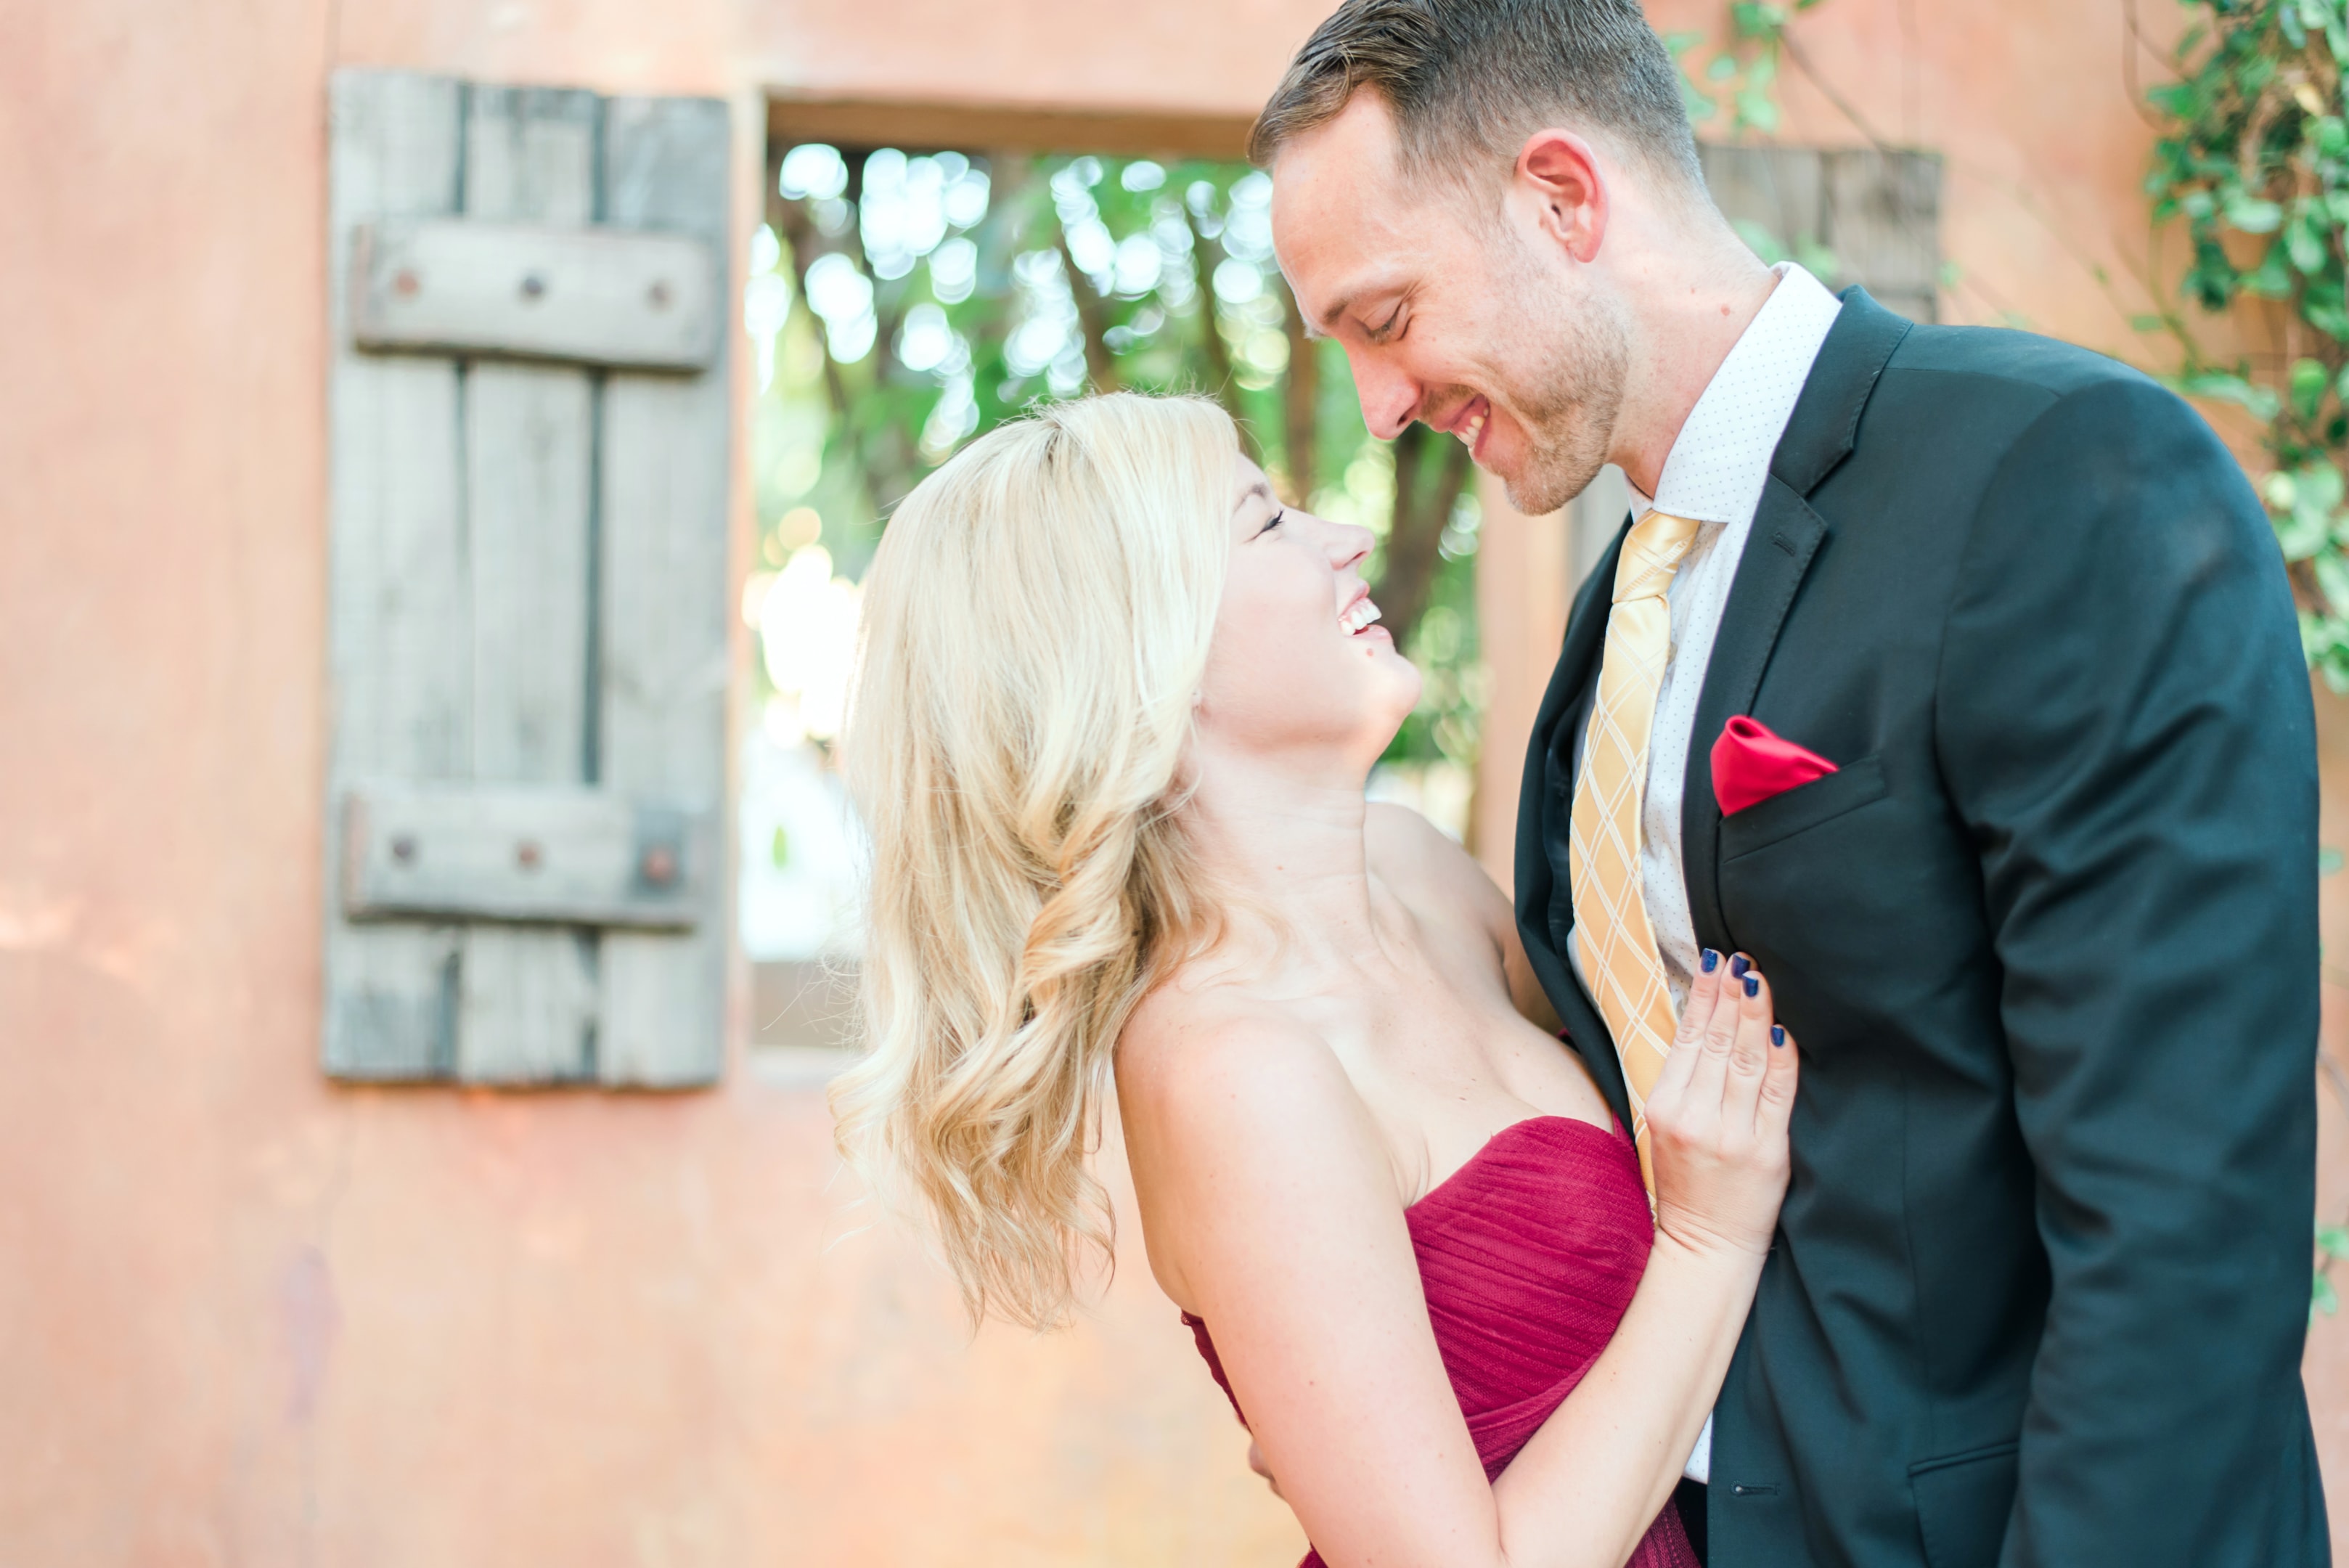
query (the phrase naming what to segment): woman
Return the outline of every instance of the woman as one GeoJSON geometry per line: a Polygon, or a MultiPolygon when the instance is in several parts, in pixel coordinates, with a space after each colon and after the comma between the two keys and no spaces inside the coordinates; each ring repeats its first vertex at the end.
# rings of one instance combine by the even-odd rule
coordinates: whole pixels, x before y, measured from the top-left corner
{"type": "Polygon", "coordinates": [[[843,1147],[885,1188],[901,1184],[926,1203],[971,1310],[1046,1326],[1066,1316],[1085,1250],[1108,1251],[1112,1221],[1085,1166],[1112,1075],[1151,1265],[1253,1432],[1265,1464],[1326,1563],[1662,1568],[1694,1562],[1669,1499],[1734,1350],[1784,1193],[1795,1061],[1758,972],[1709,954],[1648,1116],[1657,1188],[1652,1220],[1636,1155],[1530,981],[1505,899],[1465,855],[1410,812],[1364,804],[1365,777],[1417,699],[1420,679],[1380,627],[1359,573],[1372,536],[1280,505],[1221,412],[1204,401],[1115,396],[1061,405],[976,441],[902,504],[873,564],[845,766],[873,837],[874,898],[864,986],[872,1054],[834,1091],[843,1147]]]}

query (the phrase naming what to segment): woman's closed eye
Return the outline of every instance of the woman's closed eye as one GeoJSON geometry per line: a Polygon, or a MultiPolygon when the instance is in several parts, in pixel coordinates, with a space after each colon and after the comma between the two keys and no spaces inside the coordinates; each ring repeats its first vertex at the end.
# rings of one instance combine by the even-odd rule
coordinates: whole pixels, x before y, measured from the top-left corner
{"type": "Polygon", "coordinates": [[[1285,509],[1276,509],[1269,519],[1254,537],[1259,537],[1278,526],[1285,519],[1285,509]]]}

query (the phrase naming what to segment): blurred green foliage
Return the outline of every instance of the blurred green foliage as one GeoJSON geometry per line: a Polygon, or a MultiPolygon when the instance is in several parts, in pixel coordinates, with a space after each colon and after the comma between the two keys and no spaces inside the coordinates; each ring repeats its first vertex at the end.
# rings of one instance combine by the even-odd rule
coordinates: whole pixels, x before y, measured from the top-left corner
{"type": "Polygon", "coordinates": [[[1202,392],[1221,400],[1286,499],[1374,530],[1381,543],[1365,570],[1397,640],[1427,675],[1426,694],[1388,754],[1392,761],[1474,763],[1485,694],[1476,639],[1473,574],[1479,515],[1464,447],[1416,425],[1392,444],[1366,432],[1341,349],[1307,337],[1271,255],[1268,179],[1241,163],[843,149],[809,144],[780,157],[751,264],[745,315],[761,361],[754,431],[755,489],[766,566],[819,539],[842,574],[861,576],[892,507],[968,439],[1041,401],[1102,389],[1202,392]]]}
{"type": "Polygon", "coordinates": [[[1704,37],[1701,32],[1682,31],[1663,35],[1664,43],[1681,67],[1683,101],[1692,123],[1702,127],[1722,112],[1716,94],[1728,95],[1731,134],[1775,135],[1782,115],[1775,89],[1787,48],[1786,27],[1793,16],[1819,4],[1822,0],[1792,0],[1790,5],[1763,0],[1729,0],[1727,6],[1731,46],[1715,51],[1700,74],[1689,70],[1686,56],[1704,37]]]}
{"type": "Polygon", "coordinates": [[[2259,421],[2273,468],[2260,487],[2298,594],[2304,654],[2334,691],[2349,691],[2349,512],[2344,504],[2344,463],[2349,453],[2349,300],[2344,300],[2344,230],[2349,228],[2349,125],[2344,119],[2343,66],[2349,61],[2349,0],[2188,0],[2197,18],[2175,48],[2176,78],[2146,94],[2163,129],[2147,183],[2157,229],[2182,223],[2191,249],[2179,292],[2199,312],[2220,315],[2249,304],[2275,326],[2276,352],[2222,363],[2203,352],[2183,311],[2169,308],[2136,319],[2137,329],[2169,333],[2184,351],[2176,383],[2187,394],[2237,404],[2259,421]]]}

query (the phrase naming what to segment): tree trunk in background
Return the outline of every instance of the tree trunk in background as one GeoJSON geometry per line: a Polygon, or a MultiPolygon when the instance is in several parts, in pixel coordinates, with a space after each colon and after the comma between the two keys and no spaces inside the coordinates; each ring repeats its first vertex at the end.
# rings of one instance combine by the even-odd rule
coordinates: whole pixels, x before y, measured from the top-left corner
{"type": "Polygon", "coordinates": [[[1426,606],[1438,561],[1440,537],[1465,485],[1471,468],[1469,448],[1455,438],[1413,422],[1394,443],[1395,497],[1392,525],[1386,540],[1384,569],[1371,592],[1398,646],[1405,648],[1426,606]]]}
{"type": "Polygon", "coordinates": [[[1308,504],[1318,478],[1319,382],[1317,344],[1308,334],[1301,310],[1284,281],[1279,286],[1289,347],[1288,365],[1284,385],[1285,461],[1288,501],[1301,505],[1308,504]]]}
{"type": "Polygon", "coordinates": [[[1202,353],[1208,368],[1209,391],[1239,427],[1243,441],[1253,454],[1260,449],[1250,437],[1237,394],[1229,352],[1219,330],[1216,296],[1213,287],[1214,272],[1225,256],[1220,244],[1204,233],[1197,217],[1185,204],[1185,219],[1191,231],[1202,353]]]}
{"type": "MultiPolygon", "coordinates": [[[[841,368],[827,349],[822,356],[824,384],[838,420],[838,427],[863,476],[875,516],[885,516],[910,489],[915,480],[913,442],[905,431],[886,427],[876,432],[864,429],[858,418],[859,400],[849,389],[841,368]]],[[[869,277],[871,272],[859,238],[853,235],[844,243],[829,242],[816,226],[804,202],[784,198],[771,192],[767,201],[768,219],[784,243],[795,292],[794,309],[806,308],[808,270],[818,256],[833,249],[851,256],[869,277]]],[[[902,310],[877,317],[873,370],[875,387],[884,384],[894,364],[894,338],[902,320],[902,310]]]]}
{"type": "Polygon", "coordinates": [[[1114,357],[1106,341],[1107,322],[1102,295],[1074,260],[1064,224],[1055,215],[1054,242],[1078,311],[1089,375],[1094,392],[1106,393],[1121,390],[1123,382],[1117,370],[1114,357]]]}

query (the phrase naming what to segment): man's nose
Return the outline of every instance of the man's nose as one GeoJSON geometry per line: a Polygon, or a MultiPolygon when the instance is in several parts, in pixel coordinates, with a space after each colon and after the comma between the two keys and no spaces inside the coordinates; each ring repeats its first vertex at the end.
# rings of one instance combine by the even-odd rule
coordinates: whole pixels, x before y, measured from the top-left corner
{"type": "Polygon", "coordinates": [[[1347,353],[1367,430],[1377,439],[1389,441],[1399,438],[1417,412],[1422,393],[1414,380],[1388,363],[1384,356],[1350,345],[1347,353]]]}

